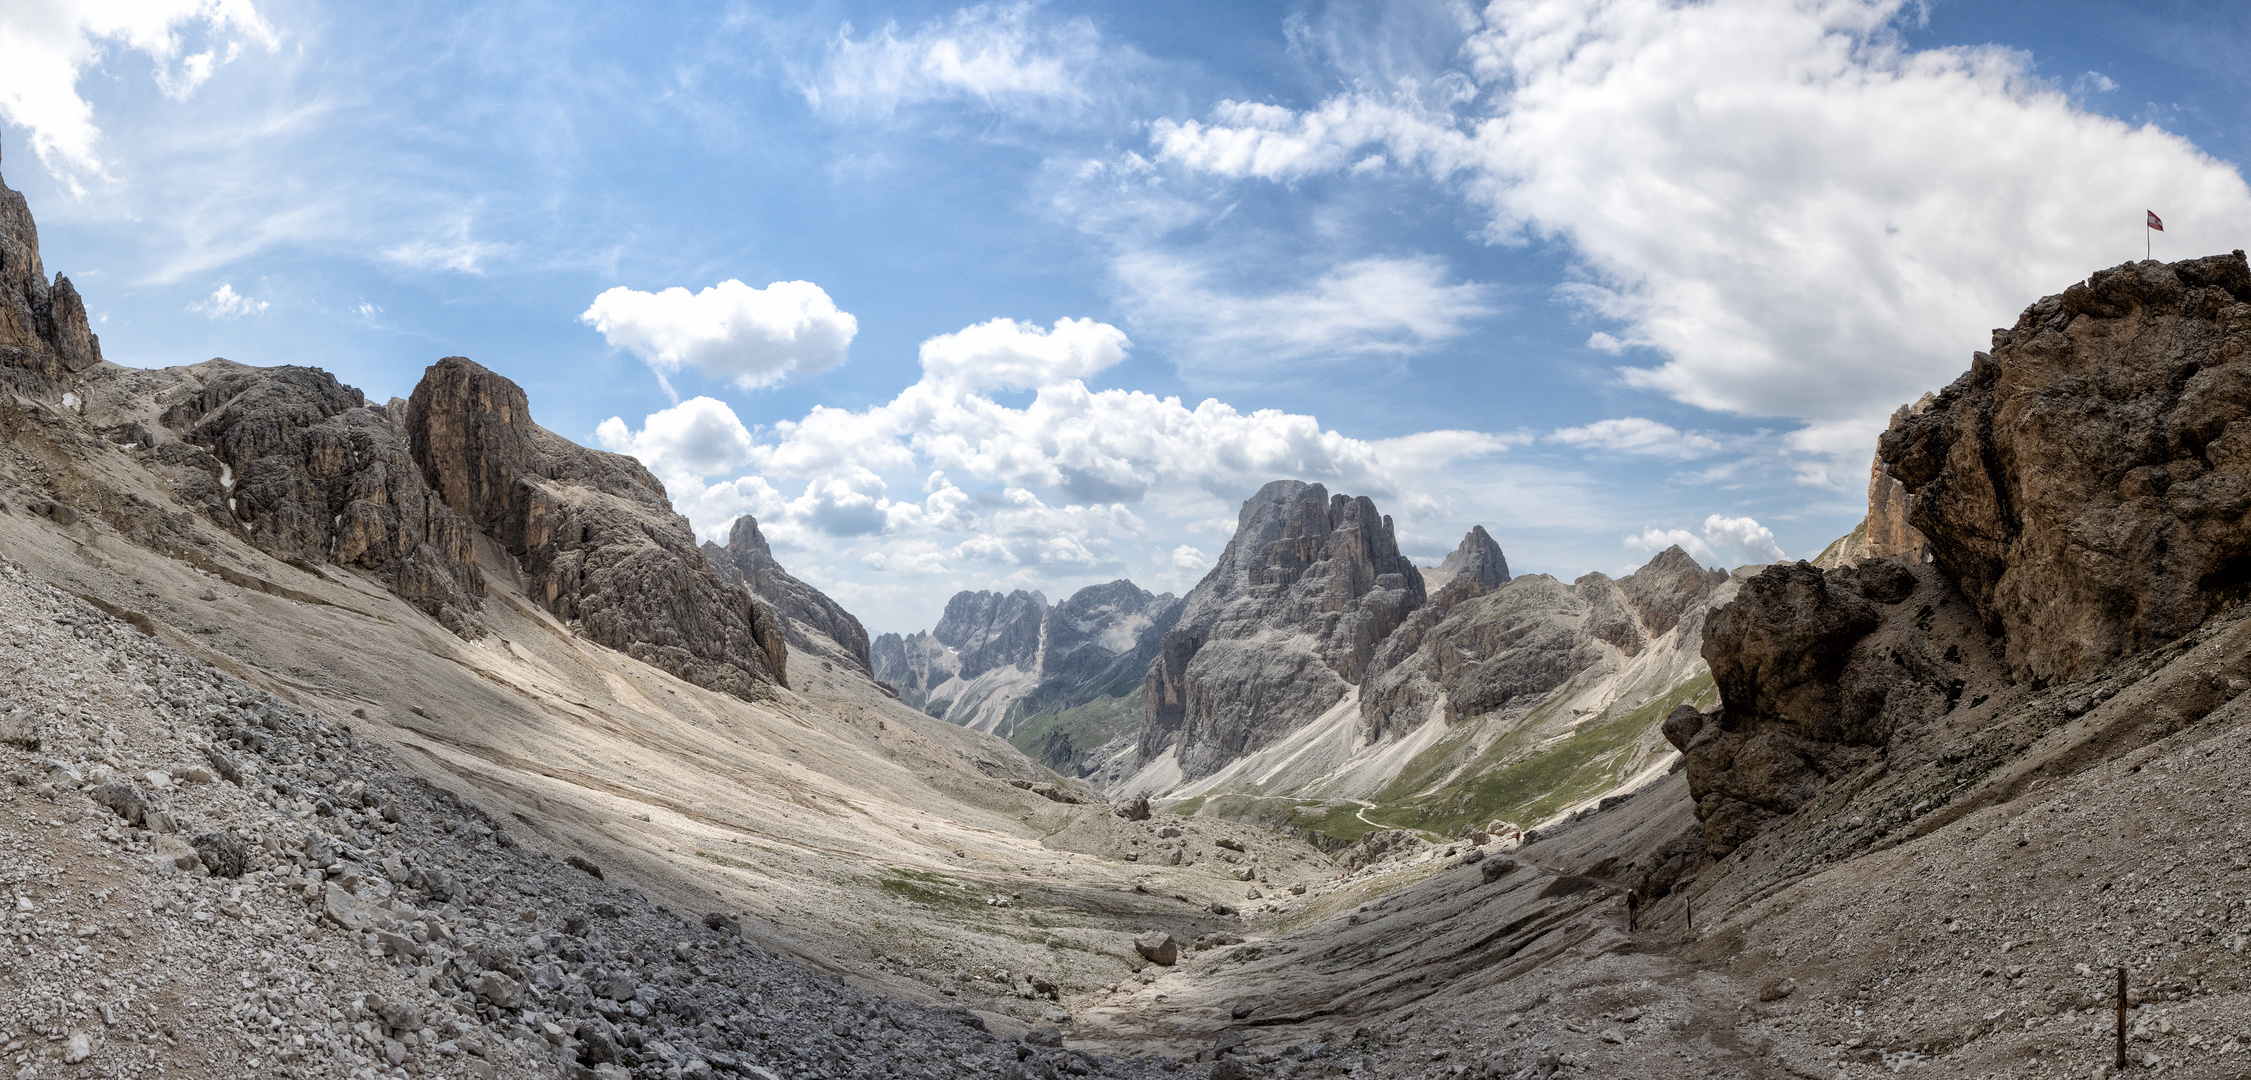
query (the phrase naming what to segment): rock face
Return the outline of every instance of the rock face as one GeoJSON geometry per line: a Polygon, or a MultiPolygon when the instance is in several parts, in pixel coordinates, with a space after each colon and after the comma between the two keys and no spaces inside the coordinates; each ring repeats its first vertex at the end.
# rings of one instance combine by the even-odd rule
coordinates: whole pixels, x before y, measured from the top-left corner
{"type": "Polygon", "coordinates": [[[862,672],[872,672],[869,636],[860,622],[840,605],[815,588],[787,573],[772,555],[755,519],[747,515],[735,519],[725,547],[706,541],[700,549],[715,571],[724,579],[753,593],[782,616],[785,635],[791,648],[808,649],[815,647],[806,631],[823,635],[843,650],[862,672]]]}
{"type": "Polygon", "coordinates": [[[216,360],[179,370],[184,378],[161,417],[161,426],[209,456],[186,453],[187,447],[169,447],[174,463],[211,473],[208,485],[198,485],[205,513],[239,527],[259,548],[295,564],[327,563],[367,570],[453,632],[472,639],[482,631],[477,613],[486,589],[475,559],[473,524],[455,514],[428,486],[408,447],[403,418],[382,407],[368,407],[361,394],[318,369],[295,367],[257,368],[216,360]]]}
{"type": "Polygon", "coordinates": [[[1447,724],[1541,696],[1610,659],[1610,649],[1624,659],[1635,656],[1687,618],[1701,621],[1706,601],[1729,576],[1723,571],[1706,571],[1676,545],[1624,580],[1592,573],[1567,586],[1545,575],[1510,580],[1491,589],[1469,590],[1467,576],[1450,579],[1429,606],[1414,613],[1383,645],[1373,663],[1378,673],[1363,684],[1359,707],[1367,739],[1378,740],[1425,721],[1434,707],[1447,724]]]}
{"type": "Polygon", "coordinates": [[[2241,252],[2170,264],[2122,264],[2030,306],[1927,410],[1881,438],[1879,457],[1914,498],[1909,521],[1930,540],[1931,553],[2005,643],[2010,667],[2021,679],[2066,679],[2188,631],[2251,586],[2251,278],[2241,252]]]}
{"type": "Polygon", "coordinates": [[[1368,498],[1329,494],[1322,485],[1275,480],[1245,503],[1234,535],[1212,570],[1189,595],[1175,631],[1166,636],[1144,682],[1145,720],[1137,751],[1145,761],[1176,748],[1184,776],[1200,777],[1327,711],[1367,674],[1381,642],[1426,600],[1423,576],[1398,550],[1391,521],[1368,498]]]}
{"type": "Polygon", "coordinates": [[[1043,594],[1018,590],[1004,595],[997,592],[960,592],[951,599],[931,635],[959,658],[958,675],[967,680],[1008,665],[1029,671],[1036,666],[1048,604],[1043,594]]]}
{"type": "MultiPolygon", "coordinates": [[[[1813,564],[1824,569],[1855,565],[1864,560],[1905,557],[1910,561],[1924,561],[1928,555],[1928,541],[1909,522],[1912,500],[1903,484],[1891,474],[1879,454],[1872,456],[1867,516],[1854,532],[1836,541],[1813,564]]],[[[1911,417],[1920,415],[1936,401],[1935,395],[1925,393],[1920,399],[1895,411],[1887,430],[1899,431],[1911,417]]]]}
{"type": "Polygon", "coordinates": [[[1511,578],[1504,553],[1482,525],[1476,525],[1466,534],[1460,544],[1435,569],[1425,568],[1421,570],[1432,605],[1437,606],[1445,603],[1442,593],[1449,584],[1470,595],[1482,594],[1508,582],[1511,578]]]}
{"type": "Polygon", "coordinates": [[[1168,594],[1153,594],[1124,579],[1080,589],[1048,613],[1043,626],[1039,665],[1041,682],[1025,700],[1030,710],[1073,706],[1102,697],[1137,697],[1152,657],[1179,614],[1182,602],[1168,594]]]}
{"type": "Polygon", "coordinates": [[[430,367],[408,402],[406,422],[414,458],[427,482],[455,512],[477,524],[520,561],[532,592],[555,616],[575,625],[591,640],[626,653],[696,684],[752,700],[786,677],[786,649],[779,618],[745,590],[731,586],[707,564],[686,521],[673,513],[661,483],[634,459],[578,446],[534,424],[521,388],[465,358],[449,357],[430,367]]]}
{"type": "Polygon", "coordinates": [[[1832,781],[1868,763],[1905,730],[1930,728],[1968,700],[1979,700],[2005,686],[1997,647],[1984,633],[1978,617],[1940,568],[1897,557],[1824,572],[1806,562],[1774,565],[1742,585],[1734,601],[1712,613],[1704,629],[1703,653],[1719,690],[1722,707],[1708,714],[1679,709],[1665,721],[1664,735],[1683,755],[1705,849],[1723,857],[1780,815],[1795,812],[1832,781]]]}
{"type": "Polygon", "coordinates": [[[49,282],[42,262],[35,223],[25,198],[0,180],[0,387],[34,395],[50,390],[60,381],[102,362],[98,340],[92,333],[82,300],[68,279],[59,273],[49,282]]]}
{"type": "Polygon", "coordinates": [[[1927,744],[1949,714],[2024,681],[2033,688],[2089,677],[2112,660],[2180,638],[2244,596],[2251,574],[2251,267],[2238,252],[2168,265],[2149,261],[2113,268],[2033,305],[1927,407],[1904,409],[1878,443],[1878,468],[1898,481],[1903,498],[1872,490],[1869,540],[1902,548],[1892,556],[1826,572],[1807,564],[1769,568],[1709,619],[1703,648],[1722,700],[1716,712],[1676,711],[1664,732],[1682,750],[1707,852],[1721,856],[1890,747],[1927,744]],[[1896,519],[1903,506],[1906,525],[1928,541],[1925,563],[1896,519]]]}

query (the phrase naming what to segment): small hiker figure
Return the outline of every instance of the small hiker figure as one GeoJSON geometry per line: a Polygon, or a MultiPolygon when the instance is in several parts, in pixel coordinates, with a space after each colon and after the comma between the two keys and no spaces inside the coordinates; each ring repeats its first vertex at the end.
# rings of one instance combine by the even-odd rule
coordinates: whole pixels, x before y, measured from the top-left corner
{"type": "Polygon", "coordinates": [[[1628,932],[1632,933],[1636,931],[1638,911],[1640,900],[1637,892],[1630,888],[1625,895],[1625,901],[1628,932]]]}

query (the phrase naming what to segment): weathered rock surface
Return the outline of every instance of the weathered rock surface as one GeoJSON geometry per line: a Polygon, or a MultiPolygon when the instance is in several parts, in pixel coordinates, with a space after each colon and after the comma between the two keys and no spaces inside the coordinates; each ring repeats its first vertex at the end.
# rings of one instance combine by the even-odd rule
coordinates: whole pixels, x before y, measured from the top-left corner
{"type": "Polygon", "coordinates": [[[1925,412],[1883,436],[1879,457],[1914,498],[1909,522],[1929,538],[1931,553],[2005,643],[2009,666],[2020,679],[2074,679],[2107,661],[2186,633],[2251,587],[2251,269],[2240,252],[2169,264],[2145,261],[2112,268],[2030,306],[1925,412]]]}
{"type": "Polygon", "coordinates": [[[408,402],[406,422],[415,459],[427,481],[456,512],[476,523],[521,562],[533,596],[591,639],[705,687],[756,700],[786,678],[786,647],[779,618],[744,590],[726,583],[707,563],[686,520],[672,511],[662,484],[633,458],[578,446],[536,425],[520,387],[465,358],[451,356],[430,367],[408,402]]]}
{"type": "Polygon", "coordinates": [[[706,541],[700,549],[715,571],[725,580],[748,589],[781,616],[786,639],[792,648],[809,649],[815,646],[806,631],[820,633],[846,652],[863,672],[872,672],[869,636],[859,620],[819,590],[789,574],[775,559],[754,518],[747,515],[735,519],[725,547],[706,541]]]}
{"type": "Polygon", "coordinates": [[[1391,522],[1366,497],[1332,496],[1319,484],[1275,480],[1244,503],[1234,535],[1211,571],[1188,596],[1176,628],[1166,636],[1144,682],[1145,718],[1137,752],[1145,760],[1176,751],[1185,777],[1203,776],[1324,713],[1367,674],[1381,642],[1427,599],[1422,575],[1398,550],[1391,522]]]}
{"type": "Polygon", "coordinates": [[[0,180],[0,387],[34,395],[52,391],[61,380],[102,362],[98,340],[90,329],[84,305],[68,278],[58,273],[49,282],[43,266],[35,224],[25,198],[0,180]]]}
{"type": "Polygon", "coordinates": [[[254,368],[221,359],[168,372],[180,382],[166,393],[159,424],[187,446],[158,445],[159,456],[186,472],[209,471],[208,482],[191,475],[181,489],[211,517],[237,526],[263,550],[297,564],[328,563],[370,571],[401,596],[461,636],[476,638],[481,627],[477,612],[486,589],[474,553],[474,526],[451,510],[426,483],[411,453],[401,417],[391,409],[368,406],[361,394],[320,369],[297,367],[254,368]]]}
{"type": "Polygon", "coordinates": [[[1448,554],[1439,567],[1421,569],[1431,604],[1435,606],[1451,607],[1445,594],[1448,586],[1454,586],[1467,595],[1480,595],[1508,582],[1511,578],[1504,552],[1482,525],[1476,525],[1466,534],[1456,549],[1448,554]]]}
{"type": "Polygon", "coordinates": [[[1624,580],[1591,573],[1568,586],[1544,574],[1518,578],[1484,591],[1470,591],[1467,577],[1455,577],[1439,589],[1449,608],[1440,613],[1438,600],[1413,614],[1381,647],[1373,665],[1377,672],[1362,688],[1360,709],[1366,737],[1375,741],[1422,722],[1434,706],[1443,701],[1442,719],[1450,723],[1545,694],[1613,658],[1605,643],[1621,658],[1631,658],[1686,619],[1701,621],[1708,598],[1727,580],[1726,572],[1705,570],[1676,545],[1624,580]]]}
{"type": "Polygon", "coordinates": [[[982,591],[958,593],[951,599],[931,636],[954,651],[959,660],[959,676],[971,680],[986,672],[1010,665],[1028,671],[1035,667],[1041,642],[1041,629],[1047,613],[1047,603],[1043,594],[1019,590],[1006,594],[982,591]]]}

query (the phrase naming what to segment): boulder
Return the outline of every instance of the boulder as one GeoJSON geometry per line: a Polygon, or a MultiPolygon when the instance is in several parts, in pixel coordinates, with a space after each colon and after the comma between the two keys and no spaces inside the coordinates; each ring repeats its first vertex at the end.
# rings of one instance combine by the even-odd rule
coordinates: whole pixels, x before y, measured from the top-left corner
{"type": "Polygon", "coordinates": [[[1153,930],[1136,936],[1133,941],[1136,951],[1145,959],[1155,964],[1169,966],[1176,964],[1179,956],[1179,944],[1169,933],[1153,930]]]}
{"type": "Polygon", "coordinates": [[[141,825],[145,823],[152,804],[146,795],[136,786],[127,781],[113,779],[97,784],[89,794],[92,801],[113,811],[129,825],[141,825]]]}
{"type": "Polygon", "coordinates": [[[1115,805],[1113,812],[1117,817],[1130,821],[1141,821],[1149,819],[1152,813],[1149,799],[1145,796],[1137,796],[1115,805]]]}

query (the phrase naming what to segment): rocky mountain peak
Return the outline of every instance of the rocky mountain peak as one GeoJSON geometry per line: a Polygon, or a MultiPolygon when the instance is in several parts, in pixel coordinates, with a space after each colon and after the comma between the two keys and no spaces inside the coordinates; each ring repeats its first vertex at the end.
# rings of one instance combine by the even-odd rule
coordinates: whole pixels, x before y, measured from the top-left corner
{"type": "Polygon", "coordinates": [[[1211,570],[1187,598],[1179,623],[1165,639],[1144,683],[1145,723],[1138,753],[1147,760],[1176,747],[1187,776],[1201,775],[1321,714],[1365,676],[1380,643],[1427,599],[1422,575],[1397,548],[1393,524],[1368,498],[1330,493],[1319,484],[1285,480],[1268,483],[1242,505],[1235,534],[1211,570]]]}
{"type": "Polygon", "coordinates": [[[1042,593],[1018,590],[1005,594],[987,591],[957,593],[950,601],[931,635],[939,642],[955,650],[960,660],[960,678],[972,679],[985,672],[1012,665],[1028,672],[1036,670],[1048,604],[1042,593]]]}
{"type": "Polygon", "coordinates": [[[789,574],[772,555],[770,546],[754,518],[746,514],[733,521],[725,547],[705,541],[701,549],[708,563],[723,579],[750,592],[772,608],[783,621],[784,636],[792,648],[818,652],[825,651],[812,635],[819,634],[843,652],[845,661],[872,675],[869,637],[863,625],[843,607],[816,588],[789,574]]]}
{"type": "Polygon", "coordinates": [[[0,180],[0,378],[20,392],[35,393],[67,376],[87,370],[102,361],[97,337],[92,333],[83,302],[67,277],[57,273],[50,282],[44,269],[36,226],[25,197],[0,180]]]}

